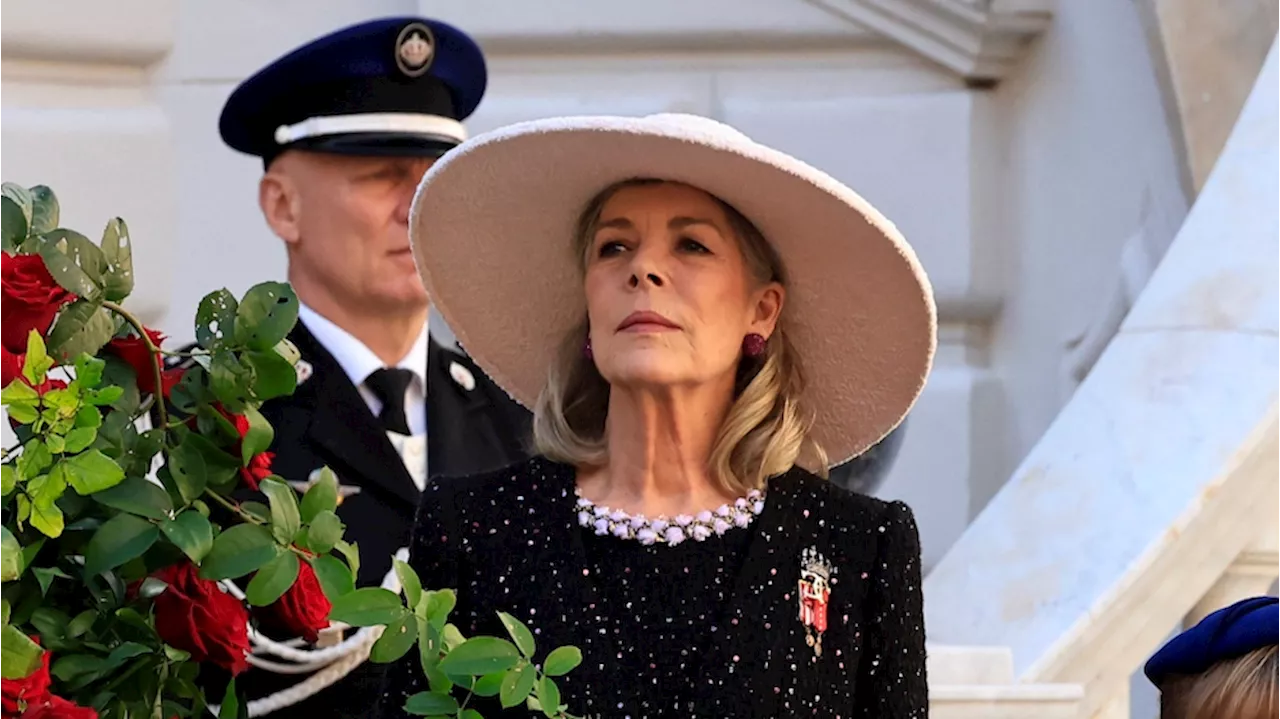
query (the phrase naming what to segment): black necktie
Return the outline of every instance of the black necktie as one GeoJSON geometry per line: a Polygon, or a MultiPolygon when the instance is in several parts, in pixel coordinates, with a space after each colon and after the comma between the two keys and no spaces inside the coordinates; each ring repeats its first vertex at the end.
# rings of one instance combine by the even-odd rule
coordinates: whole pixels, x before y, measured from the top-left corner
{"type": "Polygon", "coordinates": [[[405,398],[407,390],[413,378],[413,372],[407,369],[395,368],[383,368],[372,373],[365,382],[382,404],[379,418],[385,430],[407,436],[411,434],[405,411],[405,398]]]}

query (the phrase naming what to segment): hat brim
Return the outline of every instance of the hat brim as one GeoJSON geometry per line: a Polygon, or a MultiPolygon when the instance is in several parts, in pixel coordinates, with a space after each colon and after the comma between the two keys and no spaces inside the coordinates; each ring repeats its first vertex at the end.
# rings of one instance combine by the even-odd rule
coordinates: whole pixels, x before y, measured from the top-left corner
{"type": "Polygon", "coordinates": [[[619,180],[642,177],[663,179],[695,186],[729,203],[755,224],[782,257],[789,277],[785,315],[808,380],[802,403],[814,416],[813,435],[836,466],[872,447],[902,421],[922,391],[936,349],[936,311],[929,283],[913,251],[890,222],[849,188],[808,164],[753,142],[717,123],[691,124],[655,118],[577,117],[526,122],[477,136],[447,154],[426,173],[413,202],[409,228],[416,260],[429,296],[462,345],[490,377],[519,403],[530,407],[542,389],[562,338],[583,319],[585,304],[579,262],[571,249],[577,218],[596,193],[619,180]]]}

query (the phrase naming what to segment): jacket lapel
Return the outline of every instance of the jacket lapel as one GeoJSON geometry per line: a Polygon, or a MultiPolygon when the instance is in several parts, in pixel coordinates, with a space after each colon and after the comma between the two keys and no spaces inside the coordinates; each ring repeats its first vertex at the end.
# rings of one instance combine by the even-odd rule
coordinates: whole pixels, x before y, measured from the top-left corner
{"type": "Polygon", "coordinates": [[[332,468],[344,483],[383,489],[416,506],[420,495],[401,459],[355,387],[332,356],[300,322],[289,336],[303,358],[312,364],[312,379],[299,387],[296,398],[312,403],[311,423],[307,431],[308,438],[316,444],[321,454],[335,459],[332,468]]]}

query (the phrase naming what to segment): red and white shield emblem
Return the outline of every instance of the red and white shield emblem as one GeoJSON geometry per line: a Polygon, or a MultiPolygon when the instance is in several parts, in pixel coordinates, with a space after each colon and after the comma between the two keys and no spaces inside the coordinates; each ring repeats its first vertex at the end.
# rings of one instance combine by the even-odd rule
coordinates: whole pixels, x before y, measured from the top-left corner
{"type": "Polygon", "coordinates": [[[806,643],[813,648],[816,657],[820,657],[822,652],[822,636],[828,625],[828,607],[831,591],[831,578],[834,570],[831,564],[817,550],[815,546],[802,551],[799,585],[799,617],[806,630],[806,643]]]}

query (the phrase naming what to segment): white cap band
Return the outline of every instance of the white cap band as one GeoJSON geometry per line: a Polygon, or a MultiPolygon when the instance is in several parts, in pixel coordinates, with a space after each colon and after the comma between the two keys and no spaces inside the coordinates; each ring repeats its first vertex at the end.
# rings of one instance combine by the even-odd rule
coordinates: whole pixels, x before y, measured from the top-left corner
{"type": "Polygon", "coordinates": [[[276,129],[274,137],[277,144],[286,145],[307,138],[331,135],[367,132],[394,132],[423,135],[451,140],[461,143],[468,137],[463,124],[451,118],[439,116],[407,113],[369,113],[349,115],[313,117],[292,125],[282,125],[276,129]]]}

